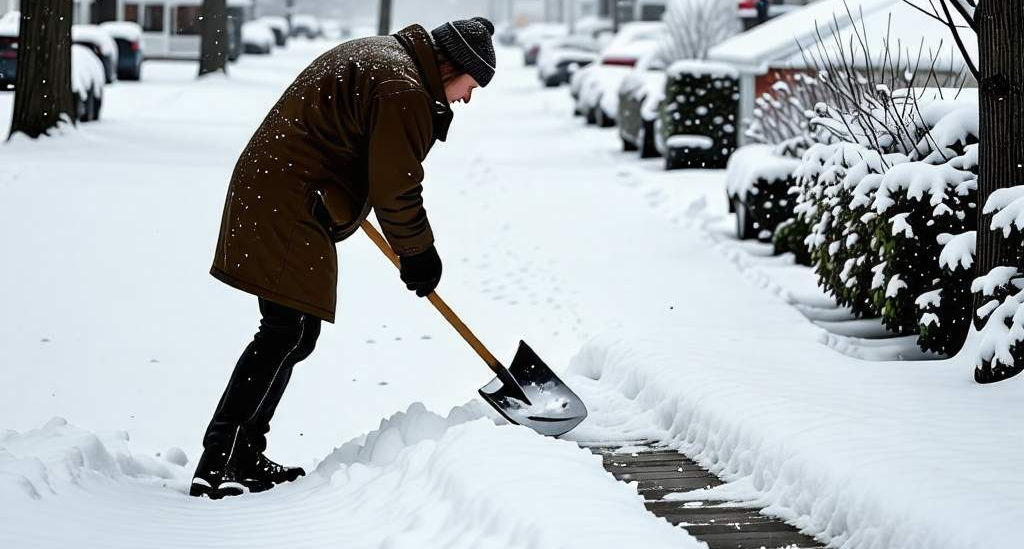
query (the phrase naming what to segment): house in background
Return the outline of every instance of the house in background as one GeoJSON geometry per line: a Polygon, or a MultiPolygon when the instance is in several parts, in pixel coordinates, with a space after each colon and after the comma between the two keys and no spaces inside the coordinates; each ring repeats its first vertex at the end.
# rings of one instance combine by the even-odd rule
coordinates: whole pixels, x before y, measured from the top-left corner
{"type": "MultiPolygon", "coordinates": [[[[95,0],[92,12],[92,22],[113,21],[129,21],[141,24],[143,31],[143,48],[147,58],[198,59],[200,46],[200,12],[202,0],[95,0]]],[[[241,24],[252,17],[252,0],[227,0],[229,15],[229,44],[230,58],[234,61],[241,53],[241,24]]]]}
{"type": "MultiPolygon", "coordinates": [[[[73,5],[73,17],[72,22],[75,24],[87,23],[91,22],[91,16],[94,0],[74,0],[73,5]]],[[[11,11],[16,11],[20,10],[20,0],[0,0],[0,16],[11,11]]]]}
{"type": "MultiPolygon", "coordinates": [[[[819,0],[779,16],[719,44],[709,51],[709,60],[728,64],[737,68],[740,74],[740,119],[745,125],[752,118],[755,99],[770,90],[774,82],[791,77],[796,72],[814,72],[814,62],[823,52],[834,58],[836,51],[834,29],[844,46],[857,41],[856,32],[865,37],[870,56],[860,55],[856,62],[863,68],[878,68],[888,60],[916,58],[920,49],[924,51],[921,64],[924,73],[931,64],[929,55],[937,56],[935,67],[940,82],[964,71],[964,62],[947,28],[901,0],[819,0]],[[826,42],[820,51],[817,45],[819,29],[826,42]]],[[[968,34],[964,35],[971,39],[966,45],[976,53],[976,44],[968,34]]],[[[746,140],[741,131],[741,144],[746,140]]],[[[909,84],[922,85],[921,80],[909,84]]],[[[968,86],[973,83],[968,74],[968,86]]]]}

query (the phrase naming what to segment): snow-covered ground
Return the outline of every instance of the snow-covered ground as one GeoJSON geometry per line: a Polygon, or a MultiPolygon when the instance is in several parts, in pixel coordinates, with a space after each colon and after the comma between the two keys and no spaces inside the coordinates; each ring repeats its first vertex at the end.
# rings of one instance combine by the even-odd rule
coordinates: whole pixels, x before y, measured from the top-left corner
{"type": "MultiPolygon", "coordinates": [[[[0,430],[0,471],[0,547],[278,546],[335,547],[697,547],[694,538],[647,513],[635,491],[604,472],[599,459],[572,444],[501,424],[475,397],[489,372],[427,304],[407,293],[390,264],[359,234],[340,247],[339,322],[324,327],[316,352],[297,367],[270,433],[269,456],[316,472],[270,492],[212,503],[184,495],[203,430],[236,359],[258,325],[256,301],[207,275],[229,174],[246,140],[287,83],[324,45],[297,42],[267,58],[244,57],[228,77],[194,81],[194,64],[148,63],[142,83],[121,82],[106,91],[102,121],[39,143],[19,139],[0,147],[0,247],[7,258],[0,279],[5,316],[0,328],[0,430]]],[[[511,358],[520,337],[529,342],[586,400],[592,416],[568,438],[579,440],[661,438],[695,456],[732,482],[728,497],[757,501],[843,548],[1016,548],[1014,525],[1024,519],[1023,429],[1013,419],[1024,412],[1024,380],[978,387],[958,359],[940,362],[870,362],[835,352],[832,336],[793,305],[828,306],[801,269],[729,238],[723,173],[702,171],[661,172],[659,160],[641,162],[620,151],[616,131],[583,128],[564,89],[543,90],[514,51],[501,51],[498,76],[466,106],[458,106],[449,141],[434,148],[426,167],[425,199],[446,269],[439,291],[500,357],[511,358]]],[[[0,121],[9,119],[12,95],[0,95],[0,121]]]]}

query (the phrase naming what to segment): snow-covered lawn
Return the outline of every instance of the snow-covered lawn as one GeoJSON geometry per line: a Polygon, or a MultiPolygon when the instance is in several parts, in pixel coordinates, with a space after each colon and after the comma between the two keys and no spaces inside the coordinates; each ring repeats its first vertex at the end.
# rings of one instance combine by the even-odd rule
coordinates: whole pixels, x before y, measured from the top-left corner
{"type": "MultiPolygon", "coordinates": [[[[118,83],[106,91],[102,121],[67,135],[34,143],[19,139],[0,147],[0,244],[7,268],[0,270],[4,319],[0,327],[0,430],[0,471],[0,547],[250,546],[255,547],[697,547],[694,538],[647,513],[632,487],[614,481],[587,450],[496,423],[474,394],[490,377],[485,367],[426,303],[407,293],[390,264],[359,234],[340,247],[339,322],[325,327],[313,356],[299,365],[273,424],[268,455],[313,470],[305,480],[264,493],[212,503],[184,495],[203,430],[238,355],[258,326],[256,299],[223,286],[208,274],[228,176],[243,145],[285,85],[323,46],[297,42],[267,58],[244,57],[229,77],[195,82],[193,64],[148,63],[142,83],[118,83]]],[[[569,439],[661,438],[681,448],[731,481],[729,497],[758,501],[844,548],[1016,548],[1013,526],[1024,519],[1024,427],[1024,380],[976,387],[969,367],[955,362],[871,362],[840,354],[827,345],[830,335],[799,312],[792,302],[823,304],[799,269],[730,238],[722,172],[661,172],[659,160],[641,162],[620,151],[616,131],[583,128],[564,89],[543,90],[515,51],[502,51],[495,82],[457,110],[448,143],[439,143],[428,160],[425,199],[446,271],[439,290],[499,357],[509,359],[522,337],[585,398],[592,415],[569,439]]],[[[0,121],[9,119],[12,95],[0,95],[0,121]]]]}

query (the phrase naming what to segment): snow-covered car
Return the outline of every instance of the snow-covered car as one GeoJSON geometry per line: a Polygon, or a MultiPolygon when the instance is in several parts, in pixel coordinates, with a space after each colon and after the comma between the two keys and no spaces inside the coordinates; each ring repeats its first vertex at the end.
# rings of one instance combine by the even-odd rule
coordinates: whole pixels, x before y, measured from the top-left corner
{"type": "Polygon", "coordinates": [[[17,20],[12,18],[8,15],[0,19],[0,89],[6,90],[13,89],[15,83],[17,71],[18,37],[18,30],[19,24],[17,20]]]}
{"type": "Polygon", "coordinates": [[[79,44],[71,44],[71,87],[76,100],[77,117],[79,121],[86,122],[99,120],[104,88],[106,81],[106,70],[101,60],[88,48],[79,44]]]}
{"type": "Polygon", "coordinates": [[[622,83],[640,58],[658,49],[665,33],[665,24],[660,22],[634,22],[623,25],[619,32],[606,48],[602,50],[599,63],[595,63],[576,73],[571,82],[571,90],[576,100],[576,112],[585,115],[588,123],[606,127],[613,126],[618,112],[619,92],[622,83]]]}
{"type": "Polygon", "coordinates": [[[291,37],[301,36],[310,39],[321,37],[321,26],[319,21],[314,15],[300,14],[294,14],[291,20],[291,37]]]}
{"type": "Polygon", "coordinates": [[[545,86],[552,87],[569,82],[572,75],[575,71],[590,64],[598,58],[597,47],[595,39],[587,35],[574,35],[554,39],[542,45],[537,63],[538,69],[538,76],[545,86]]]}
{"type": "Polygon", "coordinates": [[[660,106],[664,101],[667,78],[665,61],[660,53],[656,51],[642,58],[622,83],[619,94],[618,128],[624,151],[640,151],[641,158],[651,158],[659,155],[656,145],[656,133],[654,127],[659,114],[660,106]]]}
{"type": "Polygon", "coordinates": [[[117,47],[117,76],[119,80],[140,80],[144,56],[142,36],[142,28],[138,23],[127,21],[110,21],[99,24],[101,28],[113,38],[117,47]]]}
{"type": "Polygon", "coordinates": [[[498,23],[494,26],[496,27],[495,37],[500,45],[507,46],[514,46],[516,39],[516,29],[514,25],[507,21],[498,23]]]}
{"type": "Polygon", "coordinates": [[[244,53],[261,55],[270,54],[276,41],[274,32],[270,26],[260,21],[253,20],[244,22],[241,29],[241,36],[244,53]]]}
{"type": "Polygon", "coordinates": [[[269,27],[274,34],[276,46],[285,46],[290,33],[290,28],[287,20],[285,17],[277,16],[262,16],[256,20],[261,22],[269,27]]]}
{"type": "Polygon", "coordinates": [[[117,79],[118,57],[118,45],[108,32],[98,25],[74,24],[71,30],[72,42],[86,47],[94,53],[101,60],[104,67],[106,83],[112,83],[117,79]]]}
{"type": "Polygon", "coordinates": [[[534,23],[526,27],[517,33],[516,39],[518,43],[523,50],[524,56],[524,64],[528,66],[536,65],[543,43],[550,40],[568,35],[568,30],[567,26],[563,24],[547,23],[534,23]]]}
{"type": "MultiPolygon", "coordinates": [[[[106,81],[106,72],[103,62],[88,47],[78,44],[72,44],[70,52],[71,60],[71,89],[75,97],[76,119],[83,122],[98,120],[102,104],[103,92],[106,81]]],[[[17,75],[17,57],[19,37],[20,16],[13,16],[9,14],[0,20],[0,83],[3,89],[11,90],[15,88],[17,75]]]]}

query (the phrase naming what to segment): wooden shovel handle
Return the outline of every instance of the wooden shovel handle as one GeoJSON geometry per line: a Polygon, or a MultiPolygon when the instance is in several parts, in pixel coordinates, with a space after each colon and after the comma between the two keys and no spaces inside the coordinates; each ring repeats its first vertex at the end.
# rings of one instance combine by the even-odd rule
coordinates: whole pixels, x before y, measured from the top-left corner
{"type": "MultiPolygon", "coordinates": [[[[504,367],[475,335],[470,329],[444,301],[436,292],[432,292],[426,297],[442,315],[496,374],[504,373],[504,367]]],[[[363,230],[380,250],[396,267],[400,269],[400,260],[385,239],[369,220],[365,219],[360,226],[363,230]]]]}

